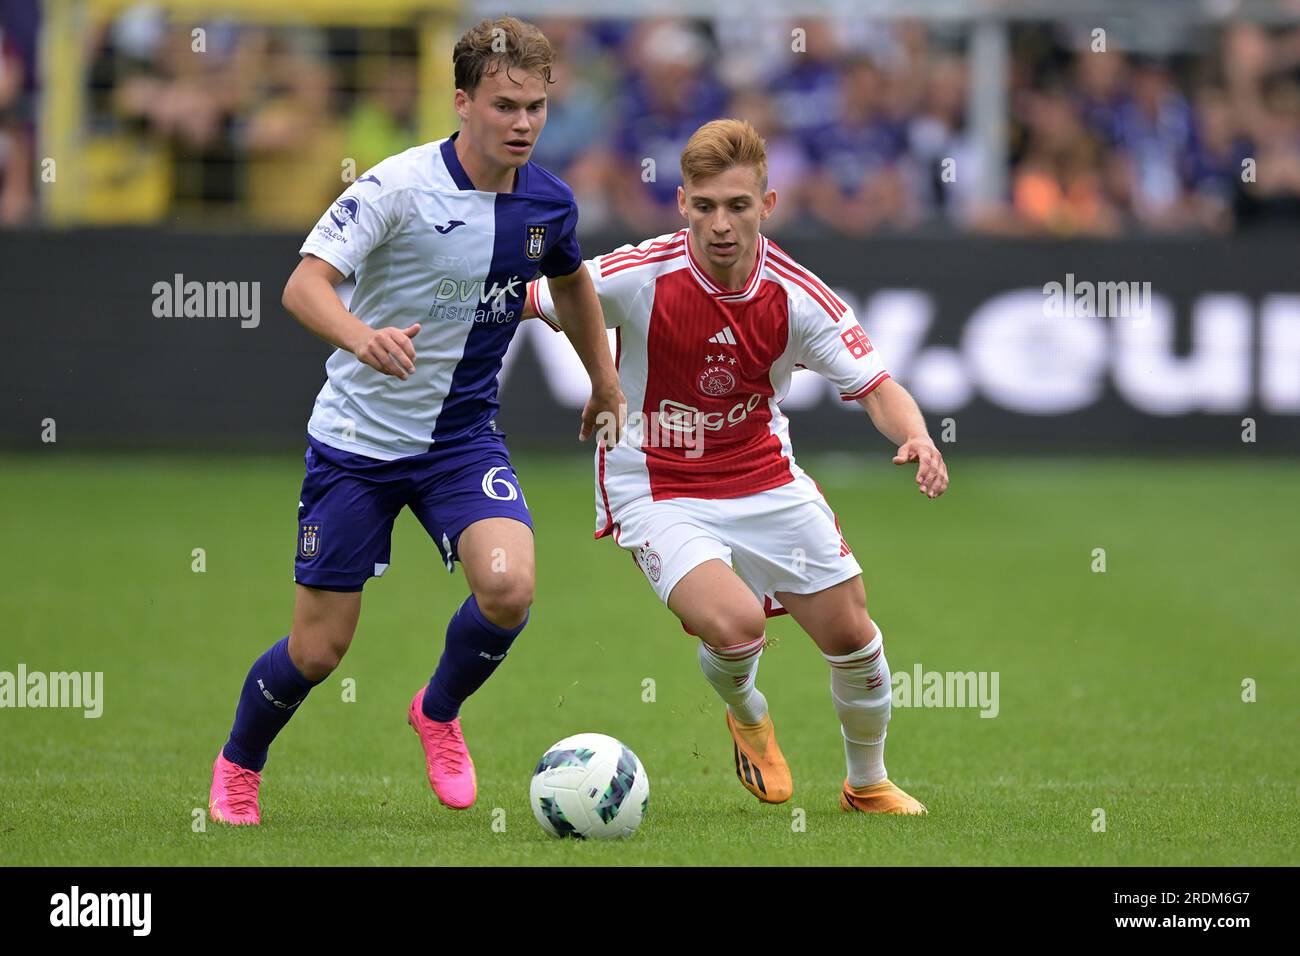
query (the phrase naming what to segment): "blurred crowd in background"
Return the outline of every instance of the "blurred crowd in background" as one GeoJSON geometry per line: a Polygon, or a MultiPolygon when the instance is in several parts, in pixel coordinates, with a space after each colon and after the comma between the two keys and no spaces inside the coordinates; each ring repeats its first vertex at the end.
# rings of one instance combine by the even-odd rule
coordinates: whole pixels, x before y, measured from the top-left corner
{"type": "MultiPolygon", "coordinates": [[[[1199,28],[1194,45],[1160,55],[1124,53],[1114,36],[1099,53],[1089,29],[1056,24],[1011,25],[1005,189],[997,202],[979,199],[981,152],[968,120],[969,26],[903,20],[654,20],[625,21],[538,20],[558,52],[547,123],[534,158],[569,182],[579,199],[582,230],[623,229],[642,235],[677,228],[678,152],[699,124],[726,114],[752,121],[769,143],[770,183],[780,194],[773,227],[789,233],[867,234],[943,230],[1019,235],[1106,236],[1132,232],[1217,232],[1300,225],[1300,30],[1241,23],[1199,28]]],[[[97,28],[86,39],[85,161],[96,164],[106,197],[95,221],[133,220],[306,229],[344,186],[349,161],[357,176],[381,158],[417,144],[418,46],[414,30],[204,23],[202,55],[194,53],[194,28],[144,4],[97,28]]],[[[0,20],[0,227],[40,223],[34,19],[0,20]]]]}

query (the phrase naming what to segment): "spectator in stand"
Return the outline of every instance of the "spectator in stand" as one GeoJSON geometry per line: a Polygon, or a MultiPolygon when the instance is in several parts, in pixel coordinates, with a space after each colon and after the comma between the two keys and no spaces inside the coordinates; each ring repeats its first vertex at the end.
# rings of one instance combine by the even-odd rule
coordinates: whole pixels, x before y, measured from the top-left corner
{"type": "Polygon", "coordinates": [[[1113,148],[1119,143],[1121,136],[1121,113],[1128,100],[1125,90],[1129,81],[1128,62],[1123,53],[1117,50],[1098,52],[1087,50],[1078,54],[1074,62],[1073,79],[1077,92],[1076,100],[1083,123],[1097,136],[1104,147],[1113,148]]]}
{"type": "Polygon", "coordinates": [[[872,61],[861,57],[851,60],[843,70],[839,113],[835,125],[806,141],[814,168],[808,188],[810,210],[817,221],[835,231],[858,238],[878,229],[904,227],[916,221],[916,205],[901,169],[906,151],[906,130],[900,119],[886,113],[880,72],[872,61]]]}
{"type": "Polygon", "coordinates": [[[768,86],[767,93],[772,100],[775,111],[793,134],[808,140],[833,126],[839,117],[841,90],[840,72],[837,66],[845,51],[829,20],[810,19],[806,22],[792,23],[787,33],[802,29],[803,50],[790,53],[789,65],[775,76],[768,86]]]}
{"type": "Polygon", "coordinates": [[[388,156],[395,155],[421,142],[416,127],[415,111],[418,99],[417,60],[406,55],[368,62],[367,78],[362,83],[364,93],[353,108],[347,120],[345,134],[345,155],[355,160],[357,175],[361,174],[388,156]]]}
{"type": "Polygon", "coordinates": [[[23,225],[32,216],[34,209],[34,184],[32,127],[27,105],[29,101],[24,88],[26,71],[17,46],[0,25],[0,227],[23,225]]]}
{"type": "Polygon", "coordinates": [[[1191,157],[1191,193],[1189,200],[1193,219],[1202,227],[1212,232],[1228,232],[1234,224],[1234,210],[1239,200],[1245,168],[1242,163],[1252,153],[1249,143],[1238,133],[1227,96],[1221,88],[1206,88],[1201,90],[1196,99],[1199,135],[1195,151],[1191,157]]]}
{"type": "MultiPolygon", "coordinates": [[[[250,219],[262,224],[298,227],[311,223],[344,188],[342,161],[346,155],[342,124],[331,109],[332,81],[327,65],[288,38],[276,36],[269,45],[264,70],[270,81],[262,101],[253,109],[245,130],[243,146],[249,155],[245,185],[250,219]]],[[[360,163],[355,171],[358,175],[369,166],[360,163]]]]}
{"type": "Polygon", "coordinates": [[[726,116],[748,120],[766,143],[769,187],[778,191],[778,201],[773,213],[764,223],[763,231],[776,231],[798,222],[805,212],[805,184],[808,166],[804,144],[787,130],[778,116],[772,99],[760,91],[754,90],[733,95],[726,116]]]}
{"type": "Polygon", "coordinates": [[[616,153],[612,196],[622,222],[636,225],[645,234],[676,230],[683,225],[677,206],[677,188],[681,182],[679,158],[687,139],[701,125],[721,115],[725,104],[724,93],[707,67],[711,52],[707,40],[687,23],[667,19],[648,23],[631,38],[633,71],[626,84],[625,101],[619,113],[623,122],[616,135],[616,153]]]}
{"type": "Polygon", "coordinates": [[[1121,151],[1120,195],[1139,225],[1154,229],[1178,229],[1187,226],[1192,215],[1186,194],[1191,180],[1191,158],[1197,148],[1195,116],[1187,100],[1172,83],[1168,67],[1163,62],[1148,59],[1133,65],[1130,84],[1131,96],[1119,109],[1117,145],[1121,151]]]}
{"type": "Polygon", "coordinates": [[[1245,186],[1240,211],[1242,221],[1252,226],[1281,226],[1293,231],[1300,222],[1300,85],[1288,79],[1279,78],[1270,82],[1264,94],[1260,120],[1257,126],[1255,140],[1256,182],[1245,186]]]}
{"type": "Polygon", "coordinates": [[[1082,125],[1072,94],[1065,89],[1055,88],[1031,97],[1028,114],[1028,138],[1023,159],[1014,173],[1012,193],[1013,207],[1021,225],[1027,231],[1061,236],[1108,235],[1118,232],[1120,219],[1105,193],[1100,172],[1102,149],[1096,137],[1082,125]]]}
{"type": "Polygon", "coordinates": [[[622,82],[619,70],[580,20],[556,19],[539,21],[538,26],[551,42],[556,54],[556,64],[552,72],[552,83],[548,88],[546,133],[536,143],[533,160],[562,178],[574,192],[580,211],[579,230],[585,233],[608,226],[612,212],[609,196],[615,168],[612,154],[606,143],[611,122],[611,91],[622,82]]]}
{"type": "Polygon", "coordinates": [[[980,176],[980,156],[966,123],[968,80],[966,62],[956,55],[944,55],[934,60],[928,73],[922,107],[909,124],[907,133],[912,180],[921,214],[932,221],[945,220],[956,226],[970,226],[980,212],[974,190],[980,176]]]}
{"type": "Polygon", "coordinates": [[[182,205],[195,203],[231,205],[240,197],[239,164],[241,157],[234,144],[236,116],[245,108],[250,72],[237,67],[237,43],[259,41],[258,31],[229,31],[203,26],[203,48],[199,51],[190,25],[172,24],[154,60],[133,72],[115,89],[114,104],[118,117],[130,123],[137,123],[169,143],[172,152],[175,195],[182,205]]]}
{"type": "Polygon", "coordinates": [[[1295,81],[1300,69],[1300,30],[1290,30],[1274,36],[1258,25],[1245,23],[1232,26],[1224,33],[1222,54],[1230,108],[1240,130],[1249,138],[1256,181],[1242,183],[1238,194],[1237,221],[1244,229],[1277,224],[1293,230],[1300,220],[1300,110],[1300,89],[1295,81]]]}

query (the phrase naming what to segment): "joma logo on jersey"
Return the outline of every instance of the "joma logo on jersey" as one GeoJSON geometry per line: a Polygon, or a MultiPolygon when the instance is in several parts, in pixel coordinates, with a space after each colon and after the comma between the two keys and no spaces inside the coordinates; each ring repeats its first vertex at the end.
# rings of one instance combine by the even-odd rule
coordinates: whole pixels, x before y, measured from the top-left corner
{"type": "Polygon", "coordinates": [[[523,280],[517,276],[511,278],[504,286],[495,281],[488,289],[484,280],[463,281],[445,277],[439,281],[436,290],[437,299],[463,302],[476,301],[484,303],[504,297],[517,297],[522,295],[523,280]]]}
{"type": "Polygon", "coordinates": [[[709,412],[701,414],[698,408],[667,399],[662,400],[659,409],[659,425],[666,430],[680,432],[693,432],[700,428],[711,431],[719,431],[726,427],[738,424],[744,421],[763,398],[759,393],[753,393],[747,401],[738,402],[725,413],[719,412],[709,412]]]}
{"type": "Polygon", "coordinates": [[[546,224],[527,224],[525,256],[531,260],[537,260],[541,258],[544,250],[547,228],[546,224]]]}

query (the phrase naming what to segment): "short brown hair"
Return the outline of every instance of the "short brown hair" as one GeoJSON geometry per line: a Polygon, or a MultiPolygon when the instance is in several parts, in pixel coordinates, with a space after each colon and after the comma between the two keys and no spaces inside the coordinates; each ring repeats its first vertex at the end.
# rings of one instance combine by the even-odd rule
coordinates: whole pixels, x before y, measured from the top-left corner
{"type": "Polygon", "coordinates": [[[767,188],[767,155],[765,142],[748,121],[737,119],[719,119],[703,125],[692,134],[681,154],[680,164],[684,184],[696,179],[714,176],[734,167],[744,165],[755,166],[762,190],[767,188]]]}
{"type": "Polygon", "coordinates": [[[545,83],[550,83],[554,52],[550,42],[536,26],[511,16],[503,16],[495,19],[484,19],[464,33],[457,42],[453,52],[454,78],[456,87],[472,95],[484,76],[503,68],[517,67],[529,73],[540,73],[545,83]]]}

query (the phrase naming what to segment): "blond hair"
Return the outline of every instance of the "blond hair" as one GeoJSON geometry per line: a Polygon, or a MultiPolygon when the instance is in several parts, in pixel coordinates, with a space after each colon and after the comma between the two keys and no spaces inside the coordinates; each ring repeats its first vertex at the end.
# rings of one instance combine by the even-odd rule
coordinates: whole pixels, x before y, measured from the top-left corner
{"type": "Polygon", "coordinates": [[[761,188],[765,192],[767,185],[767,157],[765,141],[748,121],[730,118],[711,121],[697,129],[687,142],[682,152],[680,161],[683,183],[687,184],[696,179],[711,177],[737,166],[754,166],[761,188]]]}
{"type": "Polygon", "coordinates": [[[457,42],[453,51],[454,79],[456,87],[472,95],[484,76],[505,68],[508,76],[510,67],[517,67],[528,73],[540,73],[545,83],[550,83],[554,52],[550,42],[537,26],[510,16],[503,16],[493,19],[484,19],[464,33],[457,42]]]}

